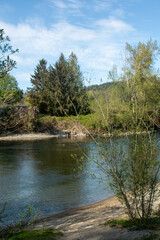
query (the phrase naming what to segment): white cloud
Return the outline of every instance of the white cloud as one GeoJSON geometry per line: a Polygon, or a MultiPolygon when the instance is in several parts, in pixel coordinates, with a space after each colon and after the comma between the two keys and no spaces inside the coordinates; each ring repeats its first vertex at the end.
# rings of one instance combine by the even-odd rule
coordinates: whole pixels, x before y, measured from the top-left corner
{"type": "Polygon", "coordinates": [[[82,7],[82,3],[78,0],[68,0],[68,6],[72,8],[78,9],[82,7]]]}
{"type": "Polygon", "coordinates": [[[112,5],[117,3],[117,0],[94,0],[93,6],[94,6],[95,11],[105,11],[110,9],[112,5]]]}
{"type": "Polygon", "coordinates": [[[68,0],[64,1],[60,0],[50,0],[51,2],[52,3],[57,7],[61,9],[71,8],[76,9],[78,9],[82,7],[82,5],[80,1],[76,0],[68,0]]]}
{"type": "MultiPolygon", "coordinates": [[[[133,31],[133,27],[121,20],[114,18],[110,18],[97,21],[91,26],[86,27],[78,26],[69,23],[65,21],[52,24],[50,28],[40,24],[36,20],[36,25],[34,19],[17,25],[9,24],[0,21],[0,25],[4,28],[7,35],[9,35],[11,39],[11,43],[15,48],[19,47],[19,53],[14,56],[14,57],[17,62],[17,70],[13,70],[21,87],[23,83],[25,87],[30,85],[30,75],[41,58],[44,58],[52,64],[57,60],[61,52],[63,52],[67,58],[72,51],[78,56],[79,62],[83,71],[87,71],[92,69],[98,72],[97,76],[101,79],[100,74],[104,75],[105,71],[107,76],[107,68],[111,68],[113,62],[117,63],[119,61],[118,56],[126,41],[126,36],[133,31]]],[[[74,0],[70,0],[70,2],[74,3],[74,0]]]]}
{"type": "Polygon", "coordinates": [[[114,33],[126,32],[133,31],[134,29],[133,27],[121,20],[111,17],[108,19],[102,19],[97,21],[96,24],[104,29],[104,30],[111,31],[114,33]]]}
{"type": "Polygon", "coordinates": [[[68,7],[66,5],[63,1],[59,0],[50,0],[53,4],[60,8],[64,9],[68,7]]]}

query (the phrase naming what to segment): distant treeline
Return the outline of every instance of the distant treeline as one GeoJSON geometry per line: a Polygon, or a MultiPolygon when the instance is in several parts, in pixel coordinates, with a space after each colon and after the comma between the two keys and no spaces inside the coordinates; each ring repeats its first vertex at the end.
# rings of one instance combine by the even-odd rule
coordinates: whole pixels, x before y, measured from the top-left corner
{"type": "Polygon", "coordinates": [[[89,86],[86,87],[87,91],[99,91],[108,89],[109,87],[114,85],[117,83],[113,82],[115,83],[111,82],[107,82],[99,85],[97,84],[89,86]]]}

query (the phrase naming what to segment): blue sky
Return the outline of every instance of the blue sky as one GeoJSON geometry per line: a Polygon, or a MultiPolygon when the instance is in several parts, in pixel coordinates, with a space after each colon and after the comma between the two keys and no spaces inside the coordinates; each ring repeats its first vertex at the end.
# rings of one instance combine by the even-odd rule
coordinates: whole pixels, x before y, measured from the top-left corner
{"type": "Polygon", "coordinates": [[[160,20],[160,16],[159,12],[160,6],[160,0],[69,0],[0,0],[0,26],[11,39],[11,45],[15,48],[19,48],[19,52],[12,57],[17,61],[17,68],[10,73],[16,77],[20,88],[24,90],[31,86],[30,81],[30,75],[33,74],[35,68],[41,58],[45,58],[49,64],[54,64],[58,59],[62,51],[67,59],[72,51],[77,55],[81,69],[83,73],[86,84],[99,84],[107,81],[107,72],[112,68],[113,64],[117,64],[119,73],[124,63],[125,53],[125,42],[135,45],[140,41],[145,42],[151,38],[159,43],[160,35],[160,30],[159,26],[160,20]]]}

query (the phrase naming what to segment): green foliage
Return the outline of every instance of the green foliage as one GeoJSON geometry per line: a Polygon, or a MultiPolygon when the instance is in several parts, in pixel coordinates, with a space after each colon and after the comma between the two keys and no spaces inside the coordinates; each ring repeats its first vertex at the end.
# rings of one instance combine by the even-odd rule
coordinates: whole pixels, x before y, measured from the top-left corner
{"type": "Polygon", "coordinates": [[[53,240],[58,238],[56,237],[59,237],[63,235],[59,230],[53,229],[49,229],[31,230],[24,230],[13,228],[14,229],[9,229],[5,231],[1,232],[0,233],[0,239],[17,240],[30,240],[28,239],[35,240],[53,240]]]}
{"type": "Polygon", "coordinates": [[[97,146],[98,144],[99,151],[97,157],[96,155],[91,159],[94,164],[102,173],[97,175],[95,173],[91,173],[101,181],[107,181],[109,186],[112,190],[118,199],[124,207],[128,216],[131,221],[135,224],[136,219],[138,218],[142,225],[148,222],[151,217],[153,213],[153,205],[157,199],[160,195],[158,187],[159,177],[160,162],[157,156],[158,149],[157,148],[157,144],[154,137],[148,133],[143,135],[133,135],[128,138],[120,139],[112,139],[112,137],[107,138],[104,144],[99,145],[96,141],[97,146]]]}
{"type": "Polygon", "coordinates": [[[105,225],[109,225],[111,227],[118,227],[125,228],[129,228],[133,226],[133,221],[132,223],[130,219],[110,219],[112,220],[108,220],[103,224],[105,225]]]}
{"type": "Polygon", "coordinates": [[[35,210],[33,206],[29,205],[26,209],[21,209],[21,210],[18,216],[16,216],[18,219],[15,223],[15,216],[10,216],[10,218],[13,218],[12,223],[12,225],[7,225],[6,221],[5,223],[5,218],[4,211],[5,213],[5,208],[3,208],[0,214],[1,214],[2,226],[0,226],[0,239],[41,239],[41,236],[43,240],[44,238],[43,237],[47,236],[48,231],[42,230],[44,229],[37,231],[33,230],[33,231],[30,230],[32,225],[40,216],[40,212],[35,210]]]}
{"type": "Polygon", "coordinates": [[[0,78],[0,104],[3,105],[10,104],[14,104],[18,102],[22,99],[23,95],[23,91],[18,88],[18,85],[16,79],[12,76],[8,74],[3,74],[3,78],[1,73],[0,78]]]}
{"type": "Polygon", "coordinates": [[[24,226],[26,226],[28,224],[34,223],[40,216],[40,212],[35,210],[33,206],[31,205],[30,205],[25,209],[21,209],[20,213],[18,217],[19,220],[17,221],[15,225],[20,229],[20,228],[24,228],[24,226]]]}
{"type": "Polygon", "coordinates": [[[14,60],[10,59],[10,55],[14,54],[14,53],[18,52],[18,49],[14,50],[13,49],[11,45],[9,44],[10,40],[8,36],[5,36],[4,30],[2,29],[0,29],[0,74],[9,72],[10,71],[15,67],[16,63],[14,60]]]}
{"type": "Polygon", "coordinates": [[[7,107],[3,109],[1,114],[0,117],[0,135],[4,134],[17,133],[31,132],[36,130],[37,127],[37,123],[38,111],[36,107],[21,108],[15,107],[7,107]]]}
{"type": "Polygon", "coordinates": [[[34,75],[31,75],[31,82],[34,87],[30,89],[29,90],[28,95],[29,99],[28,99],[30,104],[33,106],[37,106],[40,112],[45,113],[47,112],[47,103],[46,88],[45,88],[48,75],[47,64],[46,60],[42,59],[43,60],[40,60],[38,65],[36,67],[34,71],[34,75]]]}
{"type": "Polygon", "coordinates": [[[154,64],[157,59],[159,55],[159,49],[157,43],[150,40],[146,43],[139,43],[133,47],[126,43],[126,61],[123,69],[123,73],[119,78],[115,66],[113,66],[113,70],[109,71],[108,77],[112,82],[106,83],[99,86],[92,86],[88,88],[88,93],[92,111],[95,113],[97,125],[102,130],[106,130],[110,133],[112,133],[116,130],[127,131],[135,131],[151,130],[159,128],[160,124],[159,120],[160,118],[160,84],[159,73],[154,68],[154,64]]]}
{"type": "Polygon", "coordinates": [[[86,87],[86,89],[88,92],[91,91],[99,91],[106,90],[115,83],[111,82],[107,82],[99,85],[93,85],[86,87]]]}
{"type": "Polygon", "coordinates": [[[39,116],[38,123],[38,128],[40,132],[44,132],[53,133],[55,134],[57,126],[57,121],[56,117],[52,116],[47,116],[47,115],[45,116],[39,116]]]}
{"type": "Polygon", "coordinates": [[[54,66],[50,66],[47,70],[47,63],[43,58],[37,66],[34,73],[31,78],[31,82],[34,87],[28,90],[28,99],[31,105],[37,106],[41,113],[47,113],[56,116],[67,116],[81,114],[87,114],[89,111],[89,107],[88,100],[85,87],[84,88],[82,74],[79,67],[77,58],[75,54],[72,53],[67,61],[62,53],[59,59],[54,66]]]}
{"type": "Polygon", "coordinates": [[[112,169],[109,173],[111,178],[111,183],[110,185],[119,199],[125,206],[127,209],[127,213],[132,221],[134,222],[137,216],[139,217],[142,223],[148,220],[152,214],[153,210],[153,204],[159,195],[158,186],[158,175],[160,166],[157,157],[157,148],[153,138],[149,135],[142,135],[132,138],[130,137],[128,154],[127,155],[122,147],[113,144],[111,147],[111,151],[112,161],[114,157],[114,162],[115,166],[113,166],[113,162],[110,162],[109,163],[112,169]],[[117,147],[120,149],[117,151],[117,147]]]}
{"type": "Polygon", "coordinates": [[[155,108],[159,102],[159,95],[160,91],[159,84],[159,79],[157,74],[153,67],[154,67],[154,63],[156,59],[159,55],[159,49],[156,41],[149,40],[146,44],[139,42],[137,46],[133,48],[130,44],[126,44],[126,52],[127,50],[126,59],[126,64],[124,68],[124,72],[123,79],[127,89],[127,98],[130,100],[129,103],[133,113],[138,112],[138,108],[142,109],[142,107],[146,107],[151,109],[155,109],[155,108]]]}
{"type": "Polygon", "coordinates": [[[11,55],[19,51],[17,50],[19,49],[13,50],[13,49],[11,45],[9,44],[10,40],[8,36],[5,36],[4,30],[2,29],[0,29],[0,104],[3,105],[9,104],[13,104],[20,101],[22,98],[23,93],[18,87],[18,85],[15,78],[10,75],[9,75],[8,71],[9,72],[16,66],[16,62],[10,58],[10,54],[11,55]]]}
{"type": "Polygon", "coordinates": [[[121,218],[123,219],[112,219],[108,220],[103,224],[105,225],[109,225],[110,227],[114,227],[127,228],[132,231],[138,230],[142,230],[147,229],[152,230],[159,229],[160,219],[159,217],[151,217],[151,218],[147,220],[147,222],[142,223],[139,218],[136,218],[134,222],[134,223],[129,219],[121,218]]]}

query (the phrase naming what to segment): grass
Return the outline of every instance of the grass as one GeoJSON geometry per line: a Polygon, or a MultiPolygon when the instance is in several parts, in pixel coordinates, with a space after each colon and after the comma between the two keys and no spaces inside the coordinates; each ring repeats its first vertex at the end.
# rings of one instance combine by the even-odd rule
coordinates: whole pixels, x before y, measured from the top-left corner
{"type": "Polygon", "coordinates": [[[59,230],[53,229],[48,229],[32,230],[28,230],[8,229],[8,230],[0,232],[0,239],[9,240],[43,240],[51,240],[58,239],[56,238],[63,235],[59,230]]]}
{"type": "MultiPolygon", "coordinates": [[[[135,128],[135,126],[132,126],[133,122],[131,116],[128,115],[128,113],[121,113],[115,112],[111,114],[110,115],[107,122],[102,115],[102,113],[92,113],[87,115],[69,116],[57,117],[48,115],[44,115],[40,114],[39,117],[39,121],[40,125],[49,130],[55,129],[60,130],[67,128],[72,128],[75,124],[79,124],[82,126],[86,127],[89,131],[93,131],[103,133],[108,131],[108,126],[112,133],[117,134],[120,132],[132,132],[135,128]]],[[[139,132],[140,131],[144,131],[144,126],[140,126],[139,132]]]]}
{"type": "Polygon", "coordinates": [[[49,129],[47,130],[51,131],[54,129],[60,130],[69,129],[76,125],[79,125],[84,126],[88,129],[96,129],[97,125],[94,114],[83,115],[75,116],[70,116],[58,117],[46,115],[41,115],[43,114],[39,115],[39,122],[40,126],[44,128],[45,129],[49,129]]]}
{"type": "MultiPolygon", "coordinates": [[[[115,219],[109,220],[104,223],[104,225],[109,225],[111,227],[115,227],[126,228],[130,231],[141,230],[159,230],[160,228],[160,218],[158,217],[153,217],[149,219],[148,220],[146,223],[143,224],[139,221],[141,220],[137,218],[134,224],[133,223],[130,219],[124,219],[126,218],[119,219],[115,219]]],[[[152,232],[142,237],[135,238],[134,240],[159,240],[160,238],[160,232],[158,231],[156,232],[152,232]]],[[[118,240],[124,240],[122,239],[115,239],[118,240]]]]}
{"type": "Polygon", "coordinates": [[[130,230],[139,230],[148,229],[152,230],[155,229],[159,229],[160,227],[160,217],[151,217],[153,218],[149,218],[146,222],[142,223],[139,218],[136,219],[134,223],[129,219],[115,219],[109,220],[104,223],[104,225],[110,225],[108,226],[113,227],[128,228],[130,230]]]}

